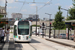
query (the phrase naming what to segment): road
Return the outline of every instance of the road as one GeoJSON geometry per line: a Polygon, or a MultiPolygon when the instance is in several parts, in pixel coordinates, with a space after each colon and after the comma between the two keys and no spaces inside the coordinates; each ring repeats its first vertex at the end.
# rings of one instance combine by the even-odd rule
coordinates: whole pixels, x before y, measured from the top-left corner
{"type": "Polygon", "coordinates": [[[56,43],[49,41],[48,41],[43,38],[40,37],[42,36],[37,36],[33,35],[32,38],[31,42],[30,43],[18,42],[14,42],[13,40],[13,36],[14,35],[10,34],[10,42],[8,43],[0,43],[0,50],[75,50],[74,48],[66,46],[56,43]]]}

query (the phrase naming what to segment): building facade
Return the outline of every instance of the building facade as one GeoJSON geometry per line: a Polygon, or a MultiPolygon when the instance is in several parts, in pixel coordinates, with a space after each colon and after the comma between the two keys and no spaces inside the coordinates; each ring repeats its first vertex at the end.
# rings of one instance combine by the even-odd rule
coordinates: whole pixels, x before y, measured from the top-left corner
{"type": "Polygon", "coordinates": [[[6,15],[5,7],[1,7],[0,5],[0,15],[6,15]]]}
{"type": "Polygon", "coordinates": [[[33,15],[31,13],[27,19],[28,20],[36,21],[36,16],[37,18],[37,22],[39,19],[39,15],[33,15]]]}
{"type": "Polygon", "coordinates": [[[12,13],[11,16],[12,14],[12,18],[17,19],[21,19],[22,18],[22,14],[20,13],[12,13]]]}

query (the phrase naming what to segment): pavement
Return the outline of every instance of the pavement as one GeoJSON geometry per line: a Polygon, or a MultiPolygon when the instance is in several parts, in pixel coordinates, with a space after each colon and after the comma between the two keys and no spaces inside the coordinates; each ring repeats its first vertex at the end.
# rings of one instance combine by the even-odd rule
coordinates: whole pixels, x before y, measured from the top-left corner
{"type": "Polygon", "coordinates": [[[75,48],[75,42],[73,40],[63,39],[55,38],[51,37],[53,38],[45,37],[46,40],[58,43],[64,45],[69,46],[75,48]]]}
{"type": "Polygon", "coordinates": [[[10,40],[8,44],[6,41],[6,36],[4,39],[5,42],[4,43],[0,43],[0,50],[15,50],[14,43],[13,39],[12,34],[10,34],[9,39],[10,40]]]}

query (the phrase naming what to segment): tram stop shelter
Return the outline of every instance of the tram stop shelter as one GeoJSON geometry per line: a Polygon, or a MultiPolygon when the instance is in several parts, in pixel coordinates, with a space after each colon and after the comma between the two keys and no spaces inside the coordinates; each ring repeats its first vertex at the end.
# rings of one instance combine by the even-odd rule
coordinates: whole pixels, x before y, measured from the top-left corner
{"type": "MultiPolygon", "coordinates": [[[[75,20],[66,20],[65,23],[67,25],[72,25],[74,28],[74,43],[75,41],[75,20]]],[[[68,32],[68,40],[69,38],[69,29],[66,29],[66,35],[68,32]]],[[[65,27],[68,28],[68,26],[65,27]]]]}

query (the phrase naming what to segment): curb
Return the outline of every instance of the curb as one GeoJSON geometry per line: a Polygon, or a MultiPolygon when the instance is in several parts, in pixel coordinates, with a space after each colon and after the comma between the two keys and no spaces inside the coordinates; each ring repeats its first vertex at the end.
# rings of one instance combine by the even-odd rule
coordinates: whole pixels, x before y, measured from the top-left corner
{"type": "Polygon", "coordinates": [[[61,42],[53,40],[46,38],[45,37],[46,40],[58,43],[63,45],[68,46],[75,48],[75,45],[73,45],[61,42]]]}

